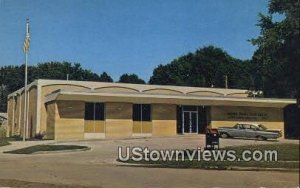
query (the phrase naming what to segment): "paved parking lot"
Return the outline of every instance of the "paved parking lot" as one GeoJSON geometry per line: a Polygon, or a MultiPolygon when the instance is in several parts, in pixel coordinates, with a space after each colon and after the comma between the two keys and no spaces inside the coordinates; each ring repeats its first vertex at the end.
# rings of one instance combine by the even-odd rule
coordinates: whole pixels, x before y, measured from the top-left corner
{"type": "MultiPolygon", "coordinates": [[[[203,147],[205,143],[203,135],[194,135],[190,136],[180,136],[164,138],[149,138],[127,139],[62,142],[57,143],[53,141],[39,142],[14,143],[9,146],[0,147],[0,188],[2,182],[9,180],[19,180],[32,182],[49,183],[58,185],[65,184],[72,185],[72,187],[81,186],[118,187],[297,187],[299,183],[299,173],[288,172],[252,171],[225,171],[211,170],[189,169],[149,168],[121,166],[116,162],[118,146],[135,146],[148,147],[151,149],[194,149],[198,147],[203,147]],[[3,151],[20,148],[31,145],[39,144],[40,143],[69,144],[85,145],[92,148],[91,151],[48,154],[22,155],[2,154],[3,151]]],[[[275,143],[299,143],[298,141],[292,140],[266,141],[245,140],[231,139],[221,139],[221,146],[256,144],[275,143]]]]}

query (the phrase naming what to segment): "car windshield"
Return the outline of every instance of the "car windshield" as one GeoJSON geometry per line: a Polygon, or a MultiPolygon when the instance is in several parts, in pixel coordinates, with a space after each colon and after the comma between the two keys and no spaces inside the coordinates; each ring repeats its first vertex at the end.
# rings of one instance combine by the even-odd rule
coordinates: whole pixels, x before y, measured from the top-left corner
{"type": "Polygon", "coordinates": [[[263,130],[266,130],[267,129],[264,125],[260,124],[259,123],[258,127],[263,130]]]}
{"type": "Polygon", "coordinates": [[[233,128],[240,129],[238,128],[242,128],[242,125],[238,124],[236,124],[236,126],[235,124],[233,128]]]}

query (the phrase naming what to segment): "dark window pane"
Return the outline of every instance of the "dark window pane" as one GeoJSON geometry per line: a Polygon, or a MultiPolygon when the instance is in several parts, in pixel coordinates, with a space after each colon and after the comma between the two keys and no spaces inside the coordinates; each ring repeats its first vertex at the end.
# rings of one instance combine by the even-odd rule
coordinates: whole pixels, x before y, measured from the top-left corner
{"type": "Polygon", "coordinates": [[[183,110],[186,111],[197,111],[197,106],[183,106],[183,110]]]}
{"type": "Polygon", "coordinates": [[[181,106],[177,106],[177,133],[182,134],[183,133],[182,130],[182,107],[181,106]]]}
{"type": "Polygon", "coordinates": [[[151,121],[151,105],[149,104],[133,104],[133,115],[132,117],[133,121],[151,121]]]}
{"type": "Polygon", "coordinates": [[[141,105],[139,104],[133,104],[133,118],[132,116],[133,121],[141,121],[141,105]]]}
{"type": "Polygon", "coordinates": [[[151,121],[151,105],[149,104],[142,104],[142,121],[151,121]]]}
{"type": "Polygon", "coordinates": [[[104,104],[102,103],[95,103],[95,120],[104,120],[104,104]]]}
{"type": "Polygon", "coordinates": [[[94,103],[85,103],[85,120],[94,120],[94,103]]]}
{"type": "Polygon", "coordinates": [[[85,120],[104,120],[104,104],[102,103],[85,103],[85,120]]]}

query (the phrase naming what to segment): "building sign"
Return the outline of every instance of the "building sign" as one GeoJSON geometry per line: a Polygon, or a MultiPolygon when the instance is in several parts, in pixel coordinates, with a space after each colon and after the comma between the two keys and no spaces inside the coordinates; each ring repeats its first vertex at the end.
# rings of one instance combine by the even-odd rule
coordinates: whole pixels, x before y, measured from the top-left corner
{"type": "Polygon", "coordinates": [[[229,112],[225,115],[227,115],[227,119],[230,120],[234,120],[251,121],[261,121],[266,120],[268,119],[268,115],[267,113],[255,112],[229,112]]]}

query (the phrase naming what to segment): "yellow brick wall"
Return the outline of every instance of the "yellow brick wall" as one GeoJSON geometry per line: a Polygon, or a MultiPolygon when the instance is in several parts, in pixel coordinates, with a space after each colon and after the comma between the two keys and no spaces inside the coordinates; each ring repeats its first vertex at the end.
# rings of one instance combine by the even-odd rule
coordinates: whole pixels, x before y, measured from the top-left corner
{"type": "Polygon", "coordinates": [[[176,135],[176,105],[168,104],[152,104],[152,135],[155,136],[169,136],[176,135]]]}
{"type": "Polygon", "coordinates": [[[152,132],[152,122],[150,121],[133,121],[133,133],[144,133],[151,134],[152,132]]]}
{"type": "Polygon", "coordinates": [[[273,129],[281,129],[283,134],[281,135],[284,135],[284,126],[283,109],[279,108],[251,107],[230,107],[216,106],[212,106],[211,109],[211,126],[214,128],[225,126],[234,126],[236,123],[241,122],[246,122],[259,123],[264,125],[268,128],[273,129]]]}
{"type": "Polygon", "coordinates": [[[13,116],[13,109],[14,111],[13,107],[14,109],[13,104],[13,100],[15,99],[11,98],[7,101],[7,112],[8,122],[7,120],[8,128],[6,134],[6,136],[10,136],[14,134],[13,116]]]}
{"type": "Polygon", "coordinates": [[[90,90],[82,86],[71,85],[65,84],[63,85],[50,85],[41,87],[41,94],[40,111],[40,127],[41,131],[45,131],[46,129],[47,115],[46,111],[46,107],[44,104],[45,96],[58,89],[66,90],[71,91],[85,91],[90,90]]]}
{"type": "Polygon", "coordinates": [[[54,139],[55,127],[55,123],[57,114],[55,113],[57,113],[57,109],[56,102],[50,102],[52,103],[48,103],[46,108],[47,114],[47,125],[45,133],[46,131],[46,139],[54,139]]]}
{"type": "MultiPolygon", "coordinates": [[[[24,121],[24,92],[22,92],[21,95],[17,95],[13,98],[12,96],[9,100],[8,109],[8,114],[9,118],[8,118],[10,130],[11,130],[10,135],[23,135],[24,121]]],[[[37,105],[37,88],[35,87],[31,87],[28,93],[27,97],[28,101],[27,100],[28,110],[28,125],[27,130],[28,128],[28,133],[27,138],[29,138],[29,136],[34,137],[36,130],[36,119],[37,111],[36,113],[37,105]]]]}
{"type": "Polygon", "coordinates": [[[133,128],[132,113],[132,104],[130,103],[105,103],[105,108],[106,112],[105,116],[106,116],[105,128],[106,136],[107,138],[124,137],[131,137],[132,135],[133,128]]]}
{"type": "Polygon", "coordinates": [[[105,129],[105,121],[101,121],[95,120],[97,121],[91,120],[85,120],[84,123],[84,132],[87,133],[104,133],[105,129]]]}
{"type": "Polygon", "coordinates": [[[84,117],[85,103],[80,101],[57,101],[57,111],[55,125],[55,139],[58,140],[79,139],[83,139],[84,137],[84,117]]]}
{"type": "Polygon", "coordinates": [[[21,95],[18,95],[16,96],[14,112],[15,118],[15,124],[14,131],[13,135],[17,134],[18,135],[23,135],[24,123],[24,92],[22,92],[21,95]]]}
{"type": "Polygon", "coordinates": [[[22,92],[22,94],[20,96],[21,113],[20,114],[19,124],[18,125],[20,129],[20,134],[23,135],[24,123],[24,92],[22,92]]]}
{"type": "Polygon", "coordinates": [[[19,135],[20,133],[20,129],[19,118],[20,114],[22,115],[22,113],[19,112],[23,112],[20,110],[21,102],[20,103],[21,98],[20,95],[17,95],[15,98],[14,113],[14,134],[19,135]]]}
{"type": "Polygon", "coordinates": [[[30,134],[26,137],[34,137],[34,136],[36,132],[36,118],[37,112],[36,114],[37,104],[37,88],[35,87],[31,87],[28,93],[29,94],[28,111],[28,134],[30,134]]]}

